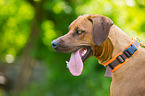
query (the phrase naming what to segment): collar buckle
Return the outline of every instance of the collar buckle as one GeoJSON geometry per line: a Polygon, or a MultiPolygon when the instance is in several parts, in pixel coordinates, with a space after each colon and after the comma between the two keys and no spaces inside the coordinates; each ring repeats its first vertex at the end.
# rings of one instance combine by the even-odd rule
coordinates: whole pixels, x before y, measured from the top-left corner
{"type": "Polygon", "coordinates": [[[122,51],[119,53],[114,57],[110,60],[104,64],[103,65],[107,66],[108,69],[106,69],[106,73],[105,76],[109,76],[110,78],[111,74],[111,70],[113,72],[120,68],[122,66],[127,62],[130,60],[128,58],[134,55],[136,52],[137,51],[140,49],[140,41],[139,43],[136,39],[132,39],[134,40],[129,44],[128,48],[127,46],[123,52],[122,51]],[[108,71],[109,69],[109,73],[108,71]]]}
{"type": "Polygon", "coordinates": [[[132,56],[133,55],[136,50],[137,52],[137,49],[133,43],[132,45],[123,52],[128,58],[132,56]]]}

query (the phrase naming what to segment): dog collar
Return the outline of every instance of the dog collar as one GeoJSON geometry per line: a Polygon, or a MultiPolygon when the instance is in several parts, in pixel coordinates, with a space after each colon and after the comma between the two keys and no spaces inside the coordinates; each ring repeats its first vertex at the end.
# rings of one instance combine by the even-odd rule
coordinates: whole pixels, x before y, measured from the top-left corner
{"type": "Polygon", "coordinates": [[[103,64],[106,68],[105,77],[111,77],[111,73],[115,71],[125,64],[125,63],[129,61],[129,58],[135,54],[140,48],[140,44],[136,39],[132,38],[132,42],[129,44],[130,45],[126,47],[124,51],[122,51],[115,56],[110,60],[104,64],[103,64]]]}

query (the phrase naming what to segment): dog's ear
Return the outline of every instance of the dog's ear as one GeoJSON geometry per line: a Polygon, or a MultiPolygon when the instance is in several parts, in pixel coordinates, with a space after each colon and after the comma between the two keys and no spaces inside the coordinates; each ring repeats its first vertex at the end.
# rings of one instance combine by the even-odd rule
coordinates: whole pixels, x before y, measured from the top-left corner
{"type": "Polygon", "coordinates": [[[89,20],[92,22],[93,26],[92,33],[94,42],[95,42],[97,46],[101,46],[104,41],[105,41],[109,34],[109,31],[112,24],[113,26],[113,21],[107,17],[100,15],[91,15],[88,17],[88,21],[89,20]]]}

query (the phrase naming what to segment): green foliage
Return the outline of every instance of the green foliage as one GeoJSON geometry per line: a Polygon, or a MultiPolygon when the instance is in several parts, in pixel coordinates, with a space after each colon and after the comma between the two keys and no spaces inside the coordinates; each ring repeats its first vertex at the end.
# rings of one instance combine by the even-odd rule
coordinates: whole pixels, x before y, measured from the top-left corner
{"type": "Polygon", "coordinates": [[[101,14],[110,17],[114,22],[118,26],[125,32],[132,37],[139,37],[145,44],[145,0],[26,0],[0,0],[0,62],[7,63],[13,63],[13,61],[9,62],[9,58],[6,59],[7,56],[12,56],[14,59],[14,64],[18,59],[18,55],[23,59],[22,54],[24,49],[27,45],[27,43],[31,37],[31,32],[33,29],[32,25],[36,26],[40,34],[38,37],[38,41],[34,42],[32,41],[36,45],[31,48],[29,55],[33,57],[34,60],[43,61],[43,65],[45,66],[46,70],[44,77],[38,76],[38,78],[44,78],[42,82],[36,82],[30,83],[29,87],[19,95],[22,96],[109,96],[109,91],[111,80],[111,78],[104,77],[105,69],[104,67],[98,64],[97,60],[93,57],[87,60],[84,65],[84,69],[82,75],[78,77],[72,76],[66,67],[65,61],[69,60],[70,54],[58,53],[54,52],[52,48],[50,43],[53,39],[58,37],[67,33],[69,24],[80,15],[87,14],[101,14]]]}
{"type": "Polygon", "coordinates": [[[10,0],[4,0],[0,1],[0,34],[0,57],[2,62],[6,62],[5,61],[4,59],[7,54],[10,54],[14,56],[15,57],[18,53],[20,49],[24,47],[27,41],[29,35],[30,27],[30,23],[34,16],[34,10],[30,4],[24,1],[10,0]]]}

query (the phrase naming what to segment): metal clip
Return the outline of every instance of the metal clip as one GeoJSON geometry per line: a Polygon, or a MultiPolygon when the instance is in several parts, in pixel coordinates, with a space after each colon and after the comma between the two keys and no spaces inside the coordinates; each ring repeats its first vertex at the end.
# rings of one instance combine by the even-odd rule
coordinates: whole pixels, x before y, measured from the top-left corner
{"type": "Polygon", "coordinates": [[[138,37],[134,38],[139,41],[140,45],[141,46],[145,48],[145,46],[138,37]]]}

